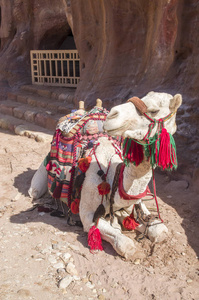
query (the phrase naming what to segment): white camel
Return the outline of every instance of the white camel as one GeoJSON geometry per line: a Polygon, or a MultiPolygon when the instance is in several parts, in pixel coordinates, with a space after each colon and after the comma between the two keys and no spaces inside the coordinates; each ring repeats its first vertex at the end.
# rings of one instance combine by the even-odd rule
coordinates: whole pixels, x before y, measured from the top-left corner
{"type": "MultiPolygon", "coordinates": [[[[132,212],[133,204],[138,203],[144,214],[150,216],[150,212],[148,211],[141,198],[136,200],[125,200],[120,197],[118,190],[115,192],[113,205],[114,217],[114,222],[110,223],[108,216],[110,212],[110,192],[103,202],[105,209],[105,216],[101,217],[94,223],[93,221],[94,215],[102,200],[102,196],[100,196],[97,187],[102,182],[101,178],[96,174],[99,170],[99,164],[105,175],[110,164],[106,180],[112,188],[116,168],[121,161],[121,158],[116,153],[115,147],[112,145],[112,141],[104,137],[99,139],[99,144],[95,151],[95,155],[92,155],[92,160],[89,169],[87,170],[81,193],[81,197],[79,213],[83,226],[85,232],[89,232],[90,228],[94,225],[99,229],[102,238],[110,243],[118,254],[128,259],[133,258],[136,248],[133,240],[126,236],[121,231],[121,224],[123,219],[132,212]]],[[[113,107],[108,115],[103,127],[109,135],[116,136],[121,136],[137,140],[142,142],[148,131],[151,121],[137,109],[133,102],[129,102],[113,107]]],[[[182,102],[182,97],[178,94],[174,96],[164,93],[151,92],[141,99],[147,107],[147,115],[157,120],[162,119],[170,114],[169,118],[165,120],[164,125],[168,132],[173,135],[176,130],[176,112],[182,102]]],[[[152,168],[150,163],[145,157],[143,161],[138,167],[131,162],[128,167],[124,167],[123,178],[123,186],[126,193],[130,195],[137,195],[141,194],[145,191],[152,176],[152,168]]],[[[141,232],[145,232],[151,241],[156,241],[160,240],[164,237],[168,230],[166,226],[158,220],[154,220],[152,226],[146,227],[146,223],[142,222],[136,229],[141,232]]],[[[157,131],[157,125],[155,125],[150,134],[152,138],[157,131]]]]}

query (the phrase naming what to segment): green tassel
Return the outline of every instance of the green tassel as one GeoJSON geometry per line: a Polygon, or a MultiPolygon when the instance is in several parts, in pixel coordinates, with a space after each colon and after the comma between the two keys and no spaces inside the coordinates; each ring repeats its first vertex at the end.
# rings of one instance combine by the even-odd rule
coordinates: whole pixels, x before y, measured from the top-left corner
{"type": "Polygon", "coordinates": [[[171,149],[170,153],[172,154],[173,152],[173,157],[170,157],[171,159],[172,164],[174,169],[176,170],[178,166],[177,155],[176,146],[175,141],[172,135],[169,133],[170,137],[170,145],[171,149]]]}
{"type": "Polygon", "coordinates": [[[46,167],[48,163],[50,160],[50,151],[47,156],[45,158],[43,162],[44,166],[46,167]]]}
{"type": "Polygon", "coordinates": [[[53,193],[56,187],[56,178],[55,178],[51,186],[50,191],[53,193]]]}

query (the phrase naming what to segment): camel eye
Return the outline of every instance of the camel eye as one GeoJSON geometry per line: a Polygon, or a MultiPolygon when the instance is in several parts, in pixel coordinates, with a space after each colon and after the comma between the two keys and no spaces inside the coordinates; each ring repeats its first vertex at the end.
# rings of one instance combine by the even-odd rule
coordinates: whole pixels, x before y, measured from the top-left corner
{"type": "Polygon", "coordinates": [[[150,114],[155,115],[160,111],[156,109],[152,109],[148,111],[150,114]]]}

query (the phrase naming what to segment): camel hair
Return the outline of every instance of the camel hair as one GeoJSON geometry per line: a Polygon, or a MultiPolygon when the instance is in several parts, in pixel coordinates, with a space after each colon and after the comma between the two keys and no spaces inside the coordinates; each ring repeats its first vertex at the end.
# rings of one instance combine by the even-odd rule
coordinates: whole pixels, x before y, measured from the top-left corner
{"type": "MultiPolygon", "coordinates": [[[[105,137],[101,137],[98,141],[98,146],[95,151],[95,155],[92,155],[92,160],[86,174],[81,193],[81,199],[79,209],[79,213],[83,226],[85,232],[88,232],[95,225],[99,229],[102,239],[110,243],[118,254],[128,259],[132,259],[135,257],[136,249],[134,241],[122,233],[121,226],[123,219],[127,216],[131,214],[134,204],[138,204],[143,214],[150,217],[150,213],[143,202],[142,198],[134,200],[125,200],[121,198],[117,189],[114,196],[113,210],[114,216],[113,222],[110,222],[109,213],[110,215],[110,192],[103,201],[105,212],[104,216],[98,218],[97,222],[93,221],[95,212],[102,202],[102,196],[99,194],[97,186],[103,181],[97,174],[99,170],[99,165],[106,175],[108,169],[106,180],[112,188],[114,176],[118,165],[122,162],[121,158],[117,155],[112,141],[105,137]]],[[[143,115],[133,102],[129,102],[113,107],[108,115],[104,124],[104,129],[110,136],[120,136],[142,142],[148,131],[150,123],[150,119],[143,115]]],[[[164,126],[168,132],[172,135],[176,132],[176,113],[182,102],[182,98],[180,94],[173,96],[166,93],[151,92],[141,99],[145,105],[148,116],[157,120],[165,118],[170,114],[170,118],[164,121],[164,126]]],[[[125,167],[123,173],[123,186],[126,193],[130,195],[137,195],[141,194],[145,191],[152,176],[152,167],[150,161],[144,157],[143,161],[137,166],[132,163],[125,167]]],[[[156,219],[153,219],[150,226],[139,218],[139,224],[136,228],[139,232],[144,233],[151,241],[156,242],[161,241],[167,237],[168,230],[165,224],[156,219]]],[[[157,131],[157,123],[150,133],[150,137],[153,137],[157,131]]]]}

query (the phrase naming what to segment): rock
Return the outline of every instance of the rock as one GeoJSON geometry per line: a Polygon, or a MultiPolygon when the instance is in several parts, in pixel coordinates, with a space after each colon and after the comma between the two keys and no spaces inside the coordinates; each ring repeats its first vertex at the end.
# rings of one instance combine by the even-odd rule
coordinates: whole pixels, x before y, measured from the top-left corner
{"type": "Polygon", "coordinates": [[[134,263],[135,265],[139,265],[141,260],[138,258],[136,259],[135,259],[134,263]]]}
{"type": "Polygon", "coordinates": [[[71,262],[69,262],[66,267],[66,271],[70,274],[74,276],[77,276],[78,274],[77,269],[76,271],[75,265],[71,262]]]}
{"type": "Polygon", "coordinates": [[[73,280],[73,277],[69,275],[65,277],[59,281],[58,286],[60,289],[66,289],[70,284],[73,280]]]}
{"type": "Polygon", "coordinates": [[[92,289],[96,288],[95,287],[95,285],[94,284],[90,284],[92,283],[88,281],[85,285],[89,288],[92,289]]]}
{"type": "Polygon", "coordinates": [[[59,263],[56,263],[52,266],[56,269],[61,269],[65,267],[64,263],[62,262],[57,262],[59,263]]]}
{"type": "Polygon", "coordinates": [[[192,283],[193,281],[193,280],[189,278],[188,280],[187,278],[187,283],[192,283]]]}
{"type": "Polygon", "coordinates": [[[48,259],[49,262],[53,264],[57,263],[57,259],[53,256],[49,256],[48,259]]]}
{"type": "Polygon", "coordinates": [[[98,299],[101,300],[105,300],[105,296],[103,294],[99,294],[101,295],[98,295],[98,299]]]}
{"type": "Polygon", "coordinates": [[[189,185],[187,181],[183,180],[179,180],[181,181],[172,181],[165,186],[164,190],[167,191],[176,191],[180,190],[183,191],[187,189],[189,185]]]}
{"type": "Polygon", "coordinates": [[[60,274],[66,274],[66,272],[65,268],[59,268],[58,270],[57,268],[57,273],[60,274]]]}
{"type": "Polygon", "coordinates": [[[69,253],[65,253],[63,256],[64,261],[66,262],[71,258],[71,254],[69,253]]]}

